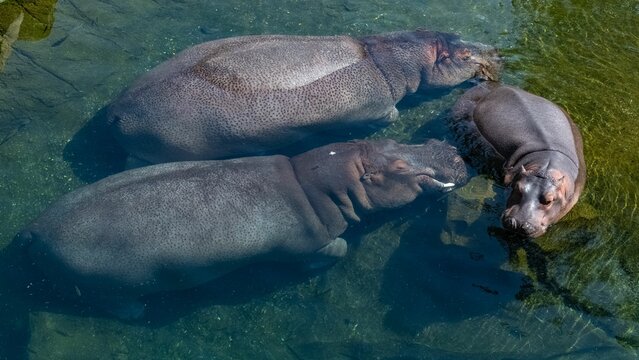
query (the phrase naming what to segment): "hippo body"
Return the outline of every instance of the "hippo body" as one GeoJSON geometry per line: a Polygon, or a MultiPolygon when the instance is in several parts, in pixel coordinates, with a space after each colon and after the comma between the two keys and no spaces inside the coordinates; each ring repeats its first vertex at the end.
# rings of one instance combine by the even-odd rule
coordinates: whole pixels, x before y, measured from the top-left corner
{"type": "Polygon", "coordinates": [[[480,139],[490,146],[503,165],[502,171],[503,183],[511,189],[506,209],[502,215],[502,223],[504,227],[531,237],[538,237],[544,234],[549,226],[557,222],[570,211],[577,201],[585,185],[586,169],[583,154],[582,139],[578,129],[566,112],[548,100],[514,87],[487,82],[470,89],[458,100],[452,111],[453,120],[462,129],[467,133],[463,136],[479,135],[480,139]]]}
{"type": "Polygon", "coordinates": [[[185,160],[219,159],[266,153],[291,144],[316,131],[347,127],[387,124],[399,115],[394,105],[407,94],[426,89],[456,85],[471,78],[495,78],[498,67],[495,50],[485,45],[465,42],[450,34],[422,31],[376,35],[358,39],[346,36],[288,36],[276,35],[235,37],[208,42],[189,48],[143,75],[110,105],[107,112],[107,122],[120,144],[134,157],[152,163],[185,160]]]}
{"type": "Polygon", "coordinates": [[[68,194],[50,207],[18,236],[34,264],[49,278],[70,294],[78,293],[95,300],[98,305],[118,316],[128,318],[141,316],[144,306],[136,299],[145,294],[194,287],[250,263],[265,261],[302,261],[310,265],[329,263],[343,256],[347,248],[345,241],[338,236],[364,212],[400,206],[412,201],[425,190],[448,190],[466,179],[465,165],[452,146],[433,140],[424,145],[403,145],[390,141],[337,143],[318,148],[290,159],[280,155],[214,161],[182,162],[155,165],[122,172],[68,194]]]}

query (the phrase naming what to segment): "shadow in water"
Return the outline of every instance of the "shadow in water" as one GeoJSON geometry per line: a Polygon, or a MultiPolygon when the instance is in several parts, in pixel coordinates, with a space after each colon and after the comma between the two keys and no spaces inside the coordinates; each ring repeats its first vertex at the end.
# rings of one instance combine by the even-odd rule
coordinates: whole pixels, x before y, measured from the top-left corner
{"type": "MultiPolygon", "coordinates": [[[[4,325],[0,331],[0,359],[28,359],[28,347],[31,335],[29,320],[29,313],[42,311],[80,317],[115,318],[93,304],[85,297],[79,294],[70,294],[62,295],[54,283],[49,282],[40,270],[33,268],[26,255],[25,249],[17,236],[9,245],[0,251],[0,294],[3,306],[0,310],[0,320],[4,325]]],[[[199,309],[217,305],[232,305],[243,304],[290,286],[298,285],[316,276],[323,276],[330,266],[311,270],[298,263],[260,263],[242,268],[198,287],[186,290],[148,295],[141,299],[146,306],[145,315],[140,319],[124,322],[133,325],[153,328],[160,327],[173,322],[199,309]]],[[[343,236],[348,239],[350,250],[355,252],[363,235],[382,225],[377,221],[350,228],[343,236]]],[[[389,211],[383,218],[404,215],[406,210],[389,211]]]]}
{"type": "MultiPolygon", "coordinates": [[[[28,348],[31,336],[29,317],[30,312],[42,311],[82,317],[114,318],[81,296],[63,295],[56,289],[56,284],[49,283],[40,271],[32,267],[26,256],[25,247],[15,240],[0,252],[0,296],[2,303],[0,310],[0,321],[3,325],[0,329],[0,359],[29,359],[28,348]]],[[[229,274],[197,288],[177,292],[154,294],[141,299],[147,305],[145,316],[138,320],[122,322],[145,327],[159,327],[174,321],[200,308],[220,304],[240,304],[265,295],[284,287],[303,282],[324,272],[326,268],[308,271],[297,264],[266,263],[250,266],[229,274]]]]}
{"type": "MultiPolygon", "coordinates": [[[[562,299],[563,304],[575,310],[599,317],[610,317],[615,316],[611,312],[598,305],[591,302],[585,302],[573,293],[567,288],[563,286],[551,275],[549,275],[549,262],[553,261],[550,257],[552,255],[544,251],[534,240],[528,239],[499,227],[490,227],[489,232],[498,239],[507,248],[511,261],[516,263],[518,257],[517,252],[523,250],[528,270],[532,272],[536,279],[536,286],[546,290],[562,299]]],[[[574,221],[570,224],[572,241],[567,239],[562,239],[566,245],[563,251],[565,255],[574,253],[575,249],[585,247],[594,234],[588,234],[582,220],[574,221]]],[[[531,286],[528,290],[521,292],[518,296],[519,300],[523,300],[529,295],[533,293],[536,289],[531,286]]],[[[561,226],[566,226],[568,222],[564,221],[561,226]]]]}
{"type": "Polygon", "coordinates": [[[467,81],[459,85],[452,87],[448,87],[428,90],[410,94],[401,99],[396,106],[400,111],[406,109],[417,107],[423,103],[439,99],[445,96],[458,89],[465,89],[469,88],[473,86],[477,83],[474,79],[470,81],[467,81]]]}
{"type": "Polygon", "coordinates": [[[296,263],[258,263],[238,270],[195,288],[176,292],[170,292],[150,295],[142,298],[147,307],[144,318],[136,322],[151,327],[160,327],[173,322],[199,309],[217,305],[237,305],[247,303],[254,299],[265,296],[283,288],[300,284],[316,276],[322,276],[329,266],[311,271],[296,263]]]}
{"type": "MultiPolygon", "coordinates": [[[[411,225],[402,235],[400,244],[387,263],[384,274],[381,295],[381,300],[390,306],[390,310],[385,317],[385,326],[395,332],[415,335],[427,325],[437,322],[455,322],[474,316],[491,313],[515,299],[515,295],[526,282],[521,274],[503,270],[499,268],[506,259],[505,251],[497,241],[482,234],[465,233],[470,237],[466,244],[446,243],[442,242],[442,224],[446,223],[446,204],[439,208],[434,208],[411,223],[411,225]]],[[[467,229],[473,230],[482,226],[467,229]]]]}
{"type": "Polygon", "coordinates": [[[76,176],[87,183],[91,183],[118,172],[124,170],[127,154],[117,143],[110,130],[107,128],[105,119],[106,113],[106,108],[103,108],[79,130],[65,147],[63,153],[64,160],[68,162],[73,171],[76,176]]]}
{"type": "Polygon", "coordinates": [[[0,321],[3,325],[0,329],[0,359],[28,359],[27,346],[30,338],[29,311],[33,304],[32,296],[34,289],[32,283],[35,278],[30,272],[30,267],[23,254],[23,247],[16,241],[14,241],[0,251],[0,297],[2,305],[0,309],[0,321]]]}
{"type": "Polygon", "coordinates": [[[295,359],[373,359],[396,360],[414,360],[427,359],[450,360],[458,360],[469,359],[465,354],[456,354],[451,352],[435,349],[431,346],[419,344],[412,342],[398,342],[390,340],[386,342],[373,342],[349,340],[326,342],[321,341],[286,345],[289,351],[293,355],[295,359]]]}
{"type": "Polygon", "coordinates": [[[447,142],[452,145],[457,146],[455,138],[450,134],[450,130],[447,124],[447,122],[449,111],[444,111],[433,119],[425,123],[414,132],[411,138],[411,143],[422,143],[431,138],[435,138],[447,142]]]}

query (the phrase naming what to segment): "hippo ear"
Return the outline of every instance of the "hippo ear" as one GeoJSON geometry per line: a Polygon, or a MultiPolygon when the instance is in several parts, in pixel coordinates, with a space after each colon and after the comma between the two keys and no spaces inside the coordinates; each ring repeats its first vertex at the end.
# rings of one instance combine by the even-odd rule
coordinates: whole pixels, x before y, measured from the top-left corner
{"type": "Polygon", "coordinates": [[[509,167],[505,169],[504,184],[504,185],[509,186],[517,175],[521,173],[525,175],[526,174],[526,170],[524,166],[523,165],[516,169],[513,167],[509,167]]]}
{"type": "Polygon", "coordinates": [[[514,172],[511,172],[513,171],[509,169],[507,170],[503,181],[505,186],[509,186],[511,183],[514,177],[514,172]]]}
{"type": "Polygon", "coordinates": [[[363,174],[360,178],[360,182],[367,184],[375,184],[379,185],[379,184],[383,183],[383,177],[382,172],[378,171],[367,171],[367,172],[363,174]]]}

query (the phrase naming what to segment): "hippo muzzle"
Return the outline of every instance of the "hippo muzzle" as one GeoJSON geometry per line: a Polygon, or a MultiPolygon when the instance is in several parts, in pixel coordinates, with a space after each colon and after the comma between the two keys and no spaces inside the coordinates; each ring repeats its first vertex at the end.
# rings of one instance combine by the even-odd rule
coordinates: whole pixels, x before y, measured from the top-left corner
{"type": "Polygon", "coordinates": [[[499,81],[499,75],[503,67],[503,61],[496,48],[480,43],[472,43],[479,55],[472,55],[470,59],[472,61],[476,64],[477,69],[475,75],[476,79],[491,81],[499,81]]]}
{"type": "Polygon", "coordinates": [[[505,229],[530,237],[535,238],[540,236],[544,234],[547,229],[547,225],[540,222],[538,223],[531,223],[525,216],[519,219],[509,214],[513,213],[512,208],[508,208],[502,215],[501,219],[502,225],[505,229]]]}
{"type": "Polygon", "coordinates": [[[506,229],[534,238],[541,236],[546,232],[550,224],[555,223],[561,216],[562,209],[565,208],[566,201],[565,196],[562,192],[559,182],[550,177],[545,173],[535,173],[530,172],[519,174],[511,186],[512,190],[507,202],[507,208],[503,213],[501,218],[502,224],[506,229]]]}
{"type": "Polygon", "coordinates": [[[430,139],[423,145],[416,145],[415,148],[420,150],[408,151],[410,161],[414,167],[412,171],[422,189],[426,191],[436,191],[447,192],[465,184],[468,180],[468,169],[467,165],[458,153],[456,148],[444,142],[432,139],[430,139]]]}

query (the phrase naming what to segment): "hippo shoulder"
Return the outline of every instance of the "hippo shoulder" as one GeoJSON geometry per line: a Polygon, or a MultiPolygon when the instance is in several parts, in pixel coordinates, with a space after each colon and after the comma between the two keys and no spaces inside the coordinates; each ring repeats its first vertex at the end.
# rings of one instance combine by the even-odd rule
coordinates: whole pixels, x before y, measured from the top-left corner
{"type": "Polygon", "coordinates": [[[192,65],[190,70],[193,75],[203,79],[219,88],[229,91],[265,91],[294,89],[311,83],[341,69],[361,61],[367,56],[364,46],[356,40],[347,36],[318,37],[312,36],[249,36],[210,42],[199,47],[199,51],[202,55],[201,59],[192,65]]]}

